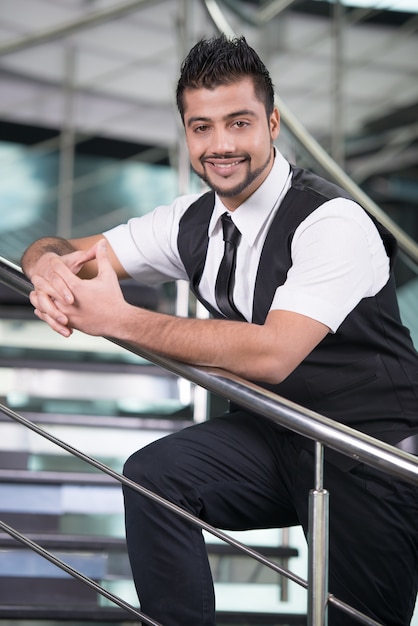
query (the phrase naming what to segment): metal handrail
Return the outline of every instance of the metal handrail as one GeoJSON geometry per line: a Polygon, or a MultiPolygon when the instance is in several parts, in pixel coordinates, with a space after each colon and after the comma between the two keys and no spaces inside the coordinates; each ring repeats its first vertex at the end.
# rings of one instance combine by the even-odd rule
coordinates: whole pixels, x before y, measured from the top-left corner
{"type": "Polygon", "coordinates": [[[32,35],[26,35],[0,45],[0,57],[6,55],[33,47],[41,44],[50,42],[76,33],[83,29],[87,29],[107,22],[119,18],[135,11],[140,7],[150,4],[155,4],[160,0],[128,0],[114,7],[108,7],[102,10],[95,11],[90,13],[84,17],[72,20],[51,28],[47,28],[32,35]]]}
{"type": "Polygon", "coordinates": [[[123,609],[141,619],[143,624],[150,626],[163,626],[154,620],[153,620],[130,604],[107,590],[90,578],[86,576],[57,557],[47,550],[18,531],[7,524],[0,520],[0,529],[7,533],[16,540],[68,574],[91,588],[123,609]]]}
{"type": "MultiPolygon", "coordinates": [[[[120,474],[100,461],[89,456],[44,430],[34,423],[5,406],[0,404],[0,412],[70,453],[126,486],[151,499],[197,526],[206,531],[272,570],[308,590],[308,582],[287,569],[272,561],[257,551],[189,513],[189,512],[120,474]]],[[[33,550],[64,571],[93,588],[99,593],[129,612],[141,617],[148,626],[162,626],[145,615],[139,612],[133,607],[99,585],[64,562],[36,543],[1,521],[0,528],[21,543],[33,550]]],[[[370,626],[382,626],[379,622],[375,621],[331,594],[327,594],[326,601],[339,609],[355,618],[358,622],[370,626]]]]}
{"type": "MultiPolygon", "coordinates": [[[[417,457],[376,439],[300,406],[226,371],[220,369],[194,366],[169,359],[127,343],[108,338],[115,343],[154,363],[178,375],[269,419],[278,424],[315,441],[318,449],[325,445],[345,455],[387,472],[418,486],[418,461],[417,457]]],[[[179,507],[119,474],[99,461],[91,458],[45,431],[25,418],[15,413],[6,407],[0,405],[0,411],[59,446],[122,483],[154,500],[209,532],[301,586],[308,588],[308,583],[294,574],[272,562],[262,555],[185,511],[179,507]]],[[[23,274],[18,266],[0,257],[0,282],[27,296],[31,289],[31,283],[23,274]]],[[[354,617],[361,623],[376,626],[377,622],[359,612],[327,592],[326,601],[354,617]]],[[[7,533],[9,531],[0,523],[7,533]]]]}
{"type": "MultiPolygon", "coordinates": [[[[345,455],[379,469],[384,470],[408,482],[418,485],[418,458],[372,437],[281,397],[257,385],[219,368],[189,365],[157,354],[129,343],[107,337],[110,341],[145,359],[222,397],[237,403],[244,408],[263,416],[301,435],[323,444],[345,455]]],[[[32,285],[18,266],[0,256],[0,282],[27,296],[32,289],[32,285]]]]}
{"type": "MultiPolygon", "coordinates": [[[[327,526],[326,500],[328,495],[322,485],[323,445],[327,446],[345,455],[418,485],[418,461],[416,457],[284,399],[221,369],[191,366],[155,354],[147,350],[140,350],[128,343],[108,338],[115,343],[165,369],[234,402],[316,442],[315,488],[312,493],[313,525],[316,529],[311,537],[309,572],[310,576],[312,561],[321,560],[327,538],[320,526],[327,526]]],[[[85,455],[4,406],[0,405],[1,412],[129,487],[154,500],[282,575],[310,590],[308,612],[313,626],[324,622],[324,604],[332,604],[368,626],[376,626],[379,624],[328,593],[325,580],[320,580],[317,589],[311,590],[317,583],[314,574],[307,582],[255,551],[126,478],[100,462],[85,455]],[[316,606],[312,607],[312,600],[317,592],[316,606]]],[[[276,101],[283,121],[293,136],[335,182],[347,190],[359,204],[382,223],[397,239],[401,251],[413,265],[418,266],[418,245],[365,194],[296,119],[277,94],[276,101]]],[[[119,606],[129,611],[150,626],[162,626],[59,559],[0,520],[0,528],[22,543],[119,606]]],[[[114,13],[98,12],[89,19],[64,25],[60,28],[17,41],[6,47],[0,47],[0,55],[18,49],[37,44],[63,34],[113,17],[114,13]]],[[[0,281],[27,296],[31,285],[22,274],[19,267],[0,258],[0,281]]],[[[208,12],[219,31],[235,35],[215,0],[203,0],[208,12]]],[[[147,4],[147,0],[136,0],[121,4],[121,12],[128,12],[147,4]]],[[[326,579],[328,573],[322,569],[320,578],[326,579]]],[[[283,7],[292,0],[283,0],[283,7]]]]}
{"type": "MultiPolygon", "coordinates": [[[[334,181],[351,194],[353,198],[386,227],[397,239],[401,252],[411,261],[415,264],[414,271],[417,272],[418,260],[418,244],[395,222],[360,188],[320,145],[293,114],[282,99],[276,93],[275,97],[281,116],[282,122],[289,130],[294,139],[303,147],[334,181]]],[[[32,35],[21,37],[0,46],[0,57],[20,50],[24,50],[66,36],[83,29],[89,28],[127,14],[161,0],[128,0],[115,7],[111,7],[45,30],[32,35]]],[[[202,0],[208,15],[219,32],[225,32],[229,37],[237,34],[226,19],[224,13],[217,0],[202,0]]],[[[265,23],[273,16],[291,4],[295,0],[282,0],[259,11],[259,23],[265,23]]]]}

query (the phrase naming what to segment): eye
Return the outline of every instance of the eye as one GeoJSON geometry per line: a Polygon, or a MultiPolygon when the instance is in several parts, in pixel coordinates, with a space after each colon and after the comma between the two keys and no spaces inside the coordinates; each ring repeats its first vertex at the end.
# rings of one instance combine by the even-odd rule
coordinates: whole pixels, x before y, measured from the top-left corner
{"type": "Polygon", "coordinates": [[[246,122],[242,120],[236,120],[234,123],[235,126],[239,128],[244,128],[248,126],[248,122],[246,122]]]}
{"type": "Polygon", "coordinates": [[[195,127],[193,130],[194,133],[203,133],[207,131],[208,131],[209,127],[210,126],[206,125],[201,124],[201,125],[195,127]]]}

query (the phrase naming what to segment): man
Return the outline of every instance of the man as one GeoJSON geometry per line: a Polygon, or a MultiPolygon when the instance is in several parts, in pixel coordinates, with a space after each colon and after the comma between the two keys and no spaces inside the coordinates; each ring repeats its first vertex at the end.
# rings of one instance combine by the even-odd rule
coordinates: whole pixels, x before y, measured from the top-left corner
{"type": "MultiPolygon", "coordinates": [[[[171,204],[100,235],[70,241],[46,237],[28,247],[21,264],[35,287],[30,297],[37,316],[67,338],[74,328],[95,335],[112,336],[188,363],[218,366],[259,383],[296,402],[395,445],[411,444],[418,430],[418,358],[407,331],[400,322],[392,271],[395,248],[394,239],[342,190],[308,172],[292,167],[272,145],[279,135],[279,114],[273,103],[273,87],[267,69],[244,38],[229,40],[223,36],[196,44],[183,63],[177,89],[177,102],[184,126],[192,167],[212,190],[205,194],[178,198],[171,204]],[[214,320],[183,319],[133,307],[124,301],[118,281],[129,276],[146,283],[188,278],[195,294],[209,308],[214,320]],[[217,277],[226,264],[223,255],[232,255],[227,277],[217,277]],[[230,215],[239,232],[228,233],[232,223],[223,214],[230,215]]],[[[307,530],[308,494],[313,482],[313,443],[235,405],[229,413],[164,438],[137,452],[127,461],[124,474],[217,527],[234,530],[299,525],[307,530]]],[[[417,592],[418,556],[418,490],[330,451],[325,468],[325,486],[330,492],[330,592],[384,624],[404,626],[410,622],[417,592]]],[[[135,581],[143,611],[166,626],[213,626],[215,622],[212,581],[201,531],[128,488],[125,492],[127,542],[135,581]]],[[[352,619],[330,607],[330,625],[353,625],[352,619]]]]}

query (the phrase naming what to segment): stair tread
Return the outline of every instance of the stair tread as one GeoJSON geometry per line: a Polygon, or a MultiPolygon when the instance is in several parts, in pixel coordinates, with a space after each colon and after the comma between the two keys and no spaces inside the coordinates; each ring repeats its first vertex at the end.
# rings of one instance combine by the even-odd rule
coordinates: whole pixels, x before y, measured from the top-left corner
{"type": "Polygon", "coordinates": [[[29,484],[59,484],[106,485],[113,485],[118,486],[120,483],[114,478],[108,475],[99,472],[95,473],[91,471],[87,472],[55,471],[37,471],[22,469],[0,469],[0,482],[6,483],[7,482],[29,484]]]}
{"type": "MultiPolygon", "coordinates": [[[[26,537],[48,549],[61,549],[70,548],[74,550],[87,549],[90,551],[126,549],[126,542],[123,537],[119,537],[46,533],[39,532],[37,533],[25,533],[26,537]]],[[[281,558],[289,558],[298,556],[299,552],[297,548],[290,546],[282,546],[248,546],[265,556],[281,558]]],[[[207,542],[208,553],[222,555],[239,555],[236,549],[228,544],[220,543],[213,543],[207,542]]],[[[0,533],[0,548],[13,546],[17,548],[25,549],[27,547],[18,542],[12,537],[6,533],[0,533]]]]}

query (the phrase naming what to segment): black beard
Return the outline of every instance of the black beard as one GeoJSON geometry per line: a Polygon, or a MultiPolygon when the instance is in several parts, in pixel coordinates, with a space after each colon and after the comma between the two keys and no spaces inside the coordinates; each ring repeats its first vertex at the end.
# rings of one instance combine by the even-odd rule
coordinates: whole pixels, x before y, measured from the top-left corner
{"type": "MultiPolygon", "coordinates": [[[[261,175],[268,166],[270,162],[271,155],[269,155],[267,161],[261,166],[253,171],[249,170],[247,175],[241,183],[230,189],[224,190],[213,184],[205,174],[205,169],[204,160],[201,160],[203,172],[199,172],[192,168],[199,178],[205,182],[219,197],[230,198],[240,195],[246,189],[261,175]]],[[[246,160],[250,161],[249,156],[246,160]]]]}

